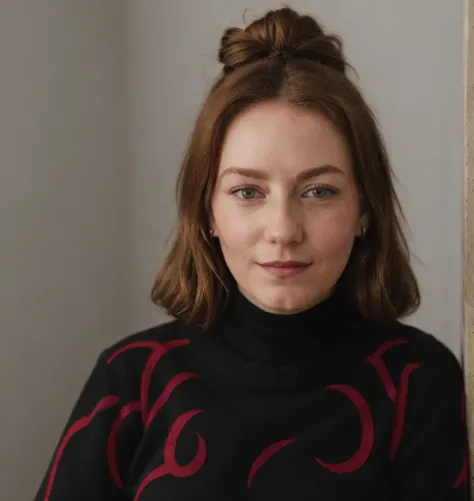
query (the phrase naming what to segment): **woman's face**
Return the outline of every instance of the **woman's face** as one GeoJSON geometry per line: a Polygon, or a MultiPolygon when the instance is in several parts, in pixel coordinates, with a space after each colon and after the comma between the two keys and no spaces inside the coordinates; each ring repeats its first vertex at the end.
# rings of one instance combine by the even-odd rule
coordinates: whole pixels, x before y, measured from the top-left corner
{"type": "Polygon", "coordinates": [[[348,149],[343,138],[329,121],[315,112],[281,102],[263,102],[248,109],[232,122],[225,139],[215,189],[213,194],[211,227],[219,241],[227,265],[243,295],[262,309],[276,313],[294,313],[311,307],[329,296],[347,264],[355,238],[366,224],[365,217],[360,214],[359,201],[348,149]]]}

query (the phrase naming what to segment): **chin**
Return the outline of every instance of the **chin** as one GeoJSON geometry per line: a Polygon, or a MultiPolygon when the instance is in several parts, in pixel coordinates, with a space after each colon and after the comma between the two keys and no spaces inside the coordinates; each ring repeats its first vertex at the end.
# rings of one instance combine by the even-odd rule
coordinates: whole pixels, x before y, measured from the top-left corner
{"type": "Polygon", "coordinates": [[[268,311],[283,314],[292,314],[303,311],[313,306],[319,302],[314,290],[314,289],[310,291],[306,289],[291,287],[270,287],[269,290],[261,290],[260,293],[255,295],[262,308],[268,311]]]}

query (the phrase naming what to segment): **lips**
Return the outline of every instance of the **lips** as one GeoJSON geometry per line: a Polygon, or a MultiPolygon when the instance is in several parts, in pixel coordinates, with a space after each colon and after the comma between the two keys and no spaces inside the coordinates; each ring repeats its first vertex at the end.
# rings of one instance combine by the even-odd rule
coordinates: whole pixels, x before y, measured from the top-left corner
{"type": "Polygon", "coordinates": [[[260,263],[259,262],[260,266],[269,267],[269,266],[273,267],[282,268],[290,268],[300,266],[309,266],[309,263],[302,262],[298,261],[271,261],[273,262],[260,263]]]}
{"type": "Polygon", "coordinates": [[[310,267],[310,263],[306,263],[297,261],[271,261],[273,262],[258,263],[264,270],[274,277],[283,278],[293,277],[302,273],[310,267]]]}

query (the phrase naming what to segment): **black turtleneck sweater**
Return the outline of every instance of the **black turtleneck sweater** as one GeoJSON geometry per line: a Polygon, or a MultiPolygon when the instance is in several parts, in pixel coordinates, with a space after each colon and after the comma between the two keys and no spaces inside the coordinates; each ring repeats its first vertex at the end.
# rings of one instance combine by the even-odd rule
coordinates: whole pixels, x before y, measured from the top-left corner
{"type": "Polygon", "coordinates": [[[327,501],[456,501],[468,501],[468,467],[462,374],[455,356],[432,336],[397,322],[382,324],[366,321],[336,295],[315,307],[295,315],[275,315],[262,311],[237,293],[231,307],[205,332],[177,320],[136,334],[103,351],[77,402],[35,500],[40,501],[288,501],[322,500],[327,501]]]}

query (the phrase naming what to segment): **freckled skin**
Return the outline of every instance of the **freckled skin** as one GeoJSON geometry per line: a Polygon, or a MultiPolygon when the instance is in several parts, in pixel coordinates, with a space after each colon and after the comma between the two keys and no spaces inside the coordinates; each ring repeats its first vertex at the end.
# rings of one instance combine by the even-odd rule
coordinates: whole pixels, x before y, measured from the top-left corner
{"type": "Polygon", "coordinates": [[[367,225],[366,216],[360,212],[359,198],[354,178],[349,151],[344,139],[324,116],[315,112],[281,102],[275,101],[258,104],[248,109],[236,118],[228,130],[223,147],[216,186],[213,193],[211,225],[220,243],[225,260],[241,291],[248,299],[266,311],[287,314],[304,310],[320,302],[329,295],[347,264],[355,239],[367,225]],[[288,277],[276,277],[258,264],[277,260],[295,260],[311,264],[301,273],[288,277]],[[327,172],[302,180],[297,177],[310,169],[330,164],[341,172],[327,172]],[[230,168],[260,171],[266,179],[256,179],[247,172],[225,172],[230,168]]]}

